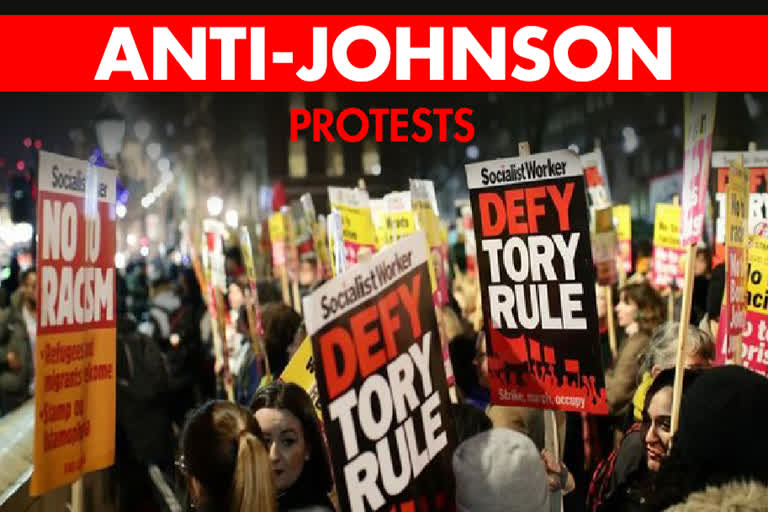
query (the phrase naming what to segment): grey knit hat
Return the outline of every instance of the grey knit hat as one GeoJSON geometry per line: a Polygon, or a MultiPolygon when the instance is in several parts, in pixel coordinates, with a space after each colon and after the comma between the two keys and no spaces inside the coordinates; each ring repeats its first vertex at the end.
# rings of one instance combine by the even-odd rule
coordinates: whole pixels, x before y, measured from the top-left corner
{"type": "Polygon", "coordinates": [[[456,502],[458,510],[472,512],[550,512],[550,494],[545,466],[535,445],[527,436],[509,429],[496,428],[476,435],[466,440],[457,447],[453,457],[453,465],[456,481],[456,502]]]}

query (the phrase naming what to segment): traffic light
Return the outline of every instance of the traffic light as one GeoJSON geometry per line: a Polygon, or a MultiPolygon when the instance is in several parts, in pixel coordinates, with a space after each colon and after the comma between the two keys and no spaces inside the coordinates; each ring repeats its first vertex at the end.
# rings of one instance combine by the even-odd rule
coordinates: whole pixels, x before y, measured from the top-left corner
{"type": "Polygon", "coordinates": [[[34,225],[35,217],[35,196],[33,171],[28,168],[20,172],[13,172],[9,178],[9,203],[11,220],[14,223],[26,222],[34,225]]]}

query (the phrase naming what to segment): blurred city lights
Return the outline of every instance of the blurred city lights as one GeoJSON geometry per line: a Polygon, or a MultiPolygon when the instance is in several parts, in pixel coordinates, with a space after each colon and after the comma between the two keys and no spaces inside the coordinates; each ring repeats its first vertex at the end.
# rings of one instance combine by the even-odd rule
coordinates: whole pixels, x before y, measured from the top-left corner
{"type": "Polygon", "coordinates": [[[223,200],[217,196],[213,196],[207,199],[207,207],[208,211],[211,216],[218,216],[222,212],[223,208],[223,200]]]}
{"type": "Polygon", "coordinates": [[[473,144],[466,146],[466,158],[471,161],[476,160],[479,158],[479,149],[477,145],[473,144]]]}
{"type": "Polygon", "coordinates": [[[126,242],[129,246],[134,247],[137,243],[137,239],[136,235],[131,233],[126,236],[126,242]]]}
{"type": "Polygon", "coordinates": [[[162,149],[161,145],[155,142],[148,144],[146,150],[147,154],[152,161],[157,160],[160,156],[162,149]]]}
{"type": "Polygon", "coordinates": [[[147,139],[151,132],[151,127],[150,123],[144,120],[140,120],[135,123],[133,127],[134,133],[139,141],[143,143],[147,139]]]}
{"type": "Polygon", "coordinates": [[[639,144],[637,136],[634,128],[630,126],[627,126],[622,129],[622,133],[623,137],[622,147],[625,153],[632,153],[637,149],[639,144]]]}
{"type": "Polygon", "coordinates": [[[120,203],[117,203],[115,210],[118,218],[124,218],[127,212],[127,209],[124,204],[120,203]]]}
{"type": "Polygon", "coordinates": [[[148,256],[149,252],[149,248],[146,246],[142,246],[140,249],[140,254],[145,257],[148,256]]]}
{"type": "Polygon", "coordinates": [[[32,225],[28,223],[22,222],[14,225],[13,231],[14,231],[13,237],[16,243],[27,243],[31,240],[34,233],[34,229],[32,225]]]}
{"type": "Polygon", "coordinates": [[[125,268],[126,264],[126,258],[124,254],[118,251],[115,255],[115,264],[116,268],[121,269],[125,268]]]}
{"type": "Polygon", "coordinates": [[[16,167],[18,171],[23,171],[25,168],[25,162],[22,160],[18,160],[16,163],[16,167]]]}
{"type": "Polygon", "coordinates": [[[226,212],[225,216],[225,220],[228,225],[233,228],[238,228],[238,213],[235,209],[231,209],[226,212]]]}
{"type": "Polygon", "coordinates": [[[31,137],[27,137],[23,139],[23,144],[26,148],[30,148],[32,145],[32,141],[31,137]]]}
{"type": "Polygon", "coordinates": [[[34,142],[34,147],[38,150],[42,149],[43,144],[41,139],[36,139],[34,142]]]}
{"type": "Polygon", "coordinates": [[[159,160],[157,164],[158,168],[161,172],[168,172],[170,169],[170,161],[166,158],[164,157],[159,160]]]}

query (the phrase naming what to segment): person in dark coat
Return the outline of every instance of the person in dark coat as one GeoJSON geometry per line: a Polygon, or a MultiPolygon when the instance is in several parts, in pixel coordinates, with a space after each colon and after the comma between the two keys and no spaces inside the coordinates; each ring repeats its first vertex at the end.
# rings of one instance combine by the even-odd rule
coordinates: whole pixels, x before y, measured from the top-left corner
{"type": "MultiPolygon", "coordinates": [[[[643,412],[643,421],[634,424],[629,428],[617,449],[599,465],[590,484],[587,510],[594,512],[613,511],[642,512],[656,510],[650,505],[655,492],[655,481],[660,468],[664,463],[672,435],[670,422],[675,368],[662,370],[655,378],[647,392],[643,412]]],[[[702,370],[685,370],[683,378],[683,394],[687,391],[700,376],[702,370]]]]}
{"type": "Polygon", "coordinates": [[[136,321],[127,313],[120,291],[121,285],[118,277],[118,307],[116,369],[116,460],[115,469],[119,487],[118,494],[119,510],[138,510],[152,500],[150,491],[153,487],[148,471],[149,465],[155,465],[162,470],[170,472],[173,466],[173,445],[171,421],[167,406],[168,378],[161,351],[153,339],[137,331],[136,321]]]}
{"type": "Polygon", "coordinates": [[[0,414],[6,414],[20,406],[34,394],[34,349],[36,338],[36,275],[34,267],[23,272],[20,277],[20,285],[11,297],[11,305],[0,313],[0,414]]]}

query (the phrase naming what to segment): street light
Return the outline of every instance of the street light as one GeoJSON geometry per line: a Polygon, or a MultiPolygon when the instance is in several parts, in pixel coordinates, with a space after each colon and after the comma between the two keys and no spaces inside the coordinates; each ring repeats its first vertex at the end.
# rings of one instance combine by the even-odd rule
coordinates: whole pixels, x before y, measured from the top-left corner
{"type": "Polygon", "coordinates": [[[238,213],[235,209],[231,209],[226,212],[225,217],[226,224],[235,229],[238,227],[238,213]]]}
{"type": "Polygon", "coordinates": [[[138,140],[142,143],[147,139],[151,132],[151,127],[150,123],[145,120],[138,120],[134,125],[134,132],[138,140]]]}
{"type": "Polygon", "coordinates": [[[95,119],[95,129],[99,145],[103,153],[110,157],[115,157],[121,152],[125,133],[126,125],[125,120],[112,104],[108,103],[95,119]]]}
{"type": "Polygon", "coordinates": [[[223,200],[217,196],[213,196],[207,199],[207,208],[210,215],[216,217],[222,212],[223,208],[223,200]]]}

